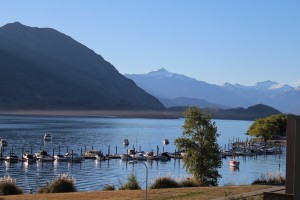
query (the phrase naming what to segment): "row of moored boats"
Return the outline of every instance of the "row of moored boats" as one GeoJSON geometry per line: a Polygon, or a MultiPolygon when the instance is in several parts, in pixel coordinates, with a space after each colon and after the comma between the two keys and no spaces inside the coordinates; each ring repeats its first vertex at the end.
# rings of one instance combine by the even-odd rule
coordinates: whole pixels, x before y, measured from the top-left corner
{"type": "Polygon", "coordinates": [[[102,160],[105,159],[104,155],[99,151],[93,150],[85,152],[83,156],[77,153],[71,152],[69,152],[65,154],[57,154],[53,156],[49,155],[47,151],[43,150],[33,154],[29,152],[25,152],[22,154],[22,158],[20,158],[16,155],[12,153],[11,152],[8,156],[1,158],[7,162],[14,163],[22,161],[30,163],[38,161],[43,162],[50,162],[54,161],[63,162],[82,162],[87,158],[93,158],[98,160],[102,160]]]}

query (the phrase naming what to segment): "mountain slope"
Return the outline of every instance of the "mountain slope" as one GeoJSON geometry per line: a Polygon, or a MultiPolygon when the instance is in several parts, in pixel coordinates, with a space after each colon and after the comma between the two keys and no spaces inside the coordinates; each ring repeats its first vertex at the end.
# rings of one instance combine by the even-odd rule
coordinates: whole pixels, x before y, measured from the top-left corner
{"type": "Polygon", "coordinates": [[[300,104],[298,103],[300,98],[300,90],[287,85],[282,85],[271,81],[267,81],[258,83],[254,86],[233,85],[229,83],[222,85],[223,86],[208,83],[201,81],[179,74],[169,72],[165,69],[161,69],[156,71],[150,72],[147,74],[125,74],[125,76],[136,82],[136,84],[146,91],[160,99],[163,99],[164,106],[183,106],[183,102],[179,105],[178,104],[177,98],[186,98],[185,105],[192,105],[188,102],[194,102],[201,107],[205,106],[212,107],[208,104],[217,105],[222,105],[225,107],[248,107],[257,104],[264,104],[275,108],[283,112],[296,114],[300,112],[300,104]],[[205,101],[210,104],[200,103],[205,101]],[[199,101],[197,104],[195,100],[199,101]]]}
{"type": "Polygon", "coordinates": [[[51,108],[62,109],[164,109],[164,107],[157,99],[140,88],[132,81],[122,75],[108,62],[104,60],[101,56],[69,37],[53,29],[47,28],[33,28],[17,23],[8,24],[0,28],[0,65],[1,69],[0,78],[0,109],[47,109],[51,108]]]}

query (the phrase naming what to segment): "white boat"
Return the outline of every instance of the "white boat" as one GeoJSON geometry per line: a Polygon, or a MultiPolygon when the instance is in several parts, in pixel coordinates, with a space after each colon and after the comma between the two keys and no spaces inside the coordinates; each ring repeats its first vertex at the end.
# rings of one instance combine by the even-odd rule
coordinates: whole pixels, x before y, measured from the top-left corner
{"type": "Polygon", "coordinates": [[[52,134],[50,133],[45,133],[44,136],[44,140],[47,141],[51,141],[52,139],[52,134]]]}
{"type": "Polygon", "coordinates": [[[124,145],[126,146],[130,144],[129,143],[128,139],[124,139],[123,144],[124,145]]]}
{"type": "Polygon", "coordinates": [[[47,152],[48,151],[42,150],[44,151],[41,151],[37,153],[35,153],[35,156],[37,160],[43,162],[47,162],[54,161],[54,158],[50,156],[47,152]]]}
{"type": "Polygon", "coordinates": [[[147,160],[147,156],[143,155],[146,153],[142,152],[138,152],[140,153],[137,153],[133,155],[132,156],[133,159],[138,160],[147,160]]]}
{"type": "Polygon", "coordinates": [[[169,140],[168,139],[164,139],[163,142],[165,144],[169,144],[169,140]]]}
{"type": "Polygon", "coordinates": [[[4,147],[8,146],[8,143],[6,139],[0,139],[0,146],[4,147]]]}
{"type": "Polygon", "coordinates": [[[55,161],[62,162],[66,162],[67,160],[65,156],[61,154],[58,154],[54,155],[54,157],[55,161]]]}
{"type": "Polygon", "coordinates": [[[29,152],[24,152],[22,156],[23,160],[26,162],[31,163],[36,161],[35,157],[33,156],[34,155],[29,152]]]}
{"type": "Polygon", "coordinates": [[[180,156],[183,157],[186,155],[186,151],[184,150],[183,149],[180,153],[180,156]]]}
{"type": "Polygon", "coordinates": [[[105,160],[105,158],[103,154],[102,153],[98,153],[100,154],[95,155],[96,160],[101,161],[101,160],[105,160]]]}
{"type": "Polygon", "coordinates": [[[130,156],[131,155],[126,154],[122,154],[121,156],[121,160],[125,161],[129,161],[134,159],[130,156]]]}
{"type": "Polygon", "coordinates": [[[20,161],[18,157],[19,156],[17,156],[13,154],[8,155],[10,156],[5,157],[5,161],[11,163],[16,163],[20,161]]]}
{"type": "Polygon", "coordinates": [[[90,151],[86,151],[84,154],[84,157],[95,158],[95,156],[100,154],[101,152],[102,151],[94,150],[88,150],[90,151]]]}
{"type": "Polygon", "coordinates": [[[65,156],[67,161],[70,162],[82,162],[84,161],[84,157],[83,157],[77,153],[75,153],[69,152],[71,153],[66,153],[65,156]]]}
{"type": "Polygon", "coordinates": [[[239,167],[240,162],[234,158],[233,157],[230,161],[229,165],[233,167],[239,167]]]}

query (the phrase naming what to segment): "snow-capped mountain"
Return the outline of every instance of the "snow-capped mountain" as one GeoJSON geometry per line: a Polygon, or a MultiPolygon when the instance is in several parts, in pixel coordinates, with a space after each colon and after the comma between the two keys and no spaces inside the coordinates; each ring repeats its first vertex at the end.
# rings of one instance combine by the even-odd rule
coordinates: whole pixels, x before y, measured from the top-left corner
{"type": "Polygon", "coordinates": [[[212,105],[222,105],[225,107],[248,107],[255,104],[266,104],[286,113],[292,113],[296,114],[300,113],[300,106],[299,102],[300,98],[300,92],[299,88],[293,88],[293,87],[268,80],[269,81],[259,82],[253,86],[246,86],[238,84],[233,84],[227,83],[223,85],[216,85],[194,79],[181,74],[172,73],[163,68],[158,70],[150,72],[146,74],[125,74],[126,77],[132,79],[136,84],[147,92],[162,100],[166,107],[170,107],[172,105],[182,105],[180,106],[188,105],[198,99],[198,102],[206,102],[205,107],[212,105]],[[179,97],[182,101],[177,101],[179,97]]]}

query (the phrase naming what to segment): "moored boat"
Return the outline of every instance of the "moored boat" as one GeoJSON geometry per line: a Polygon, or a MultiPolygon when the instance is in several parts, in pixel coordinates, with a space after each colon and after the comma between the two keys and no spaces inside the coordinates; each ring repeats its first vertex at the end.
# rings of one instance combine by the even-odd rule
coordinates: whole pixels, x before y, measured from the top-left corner
{"type": "Polygon", "coordinates": [[[18,156],[15,155],[11,153],[9,156],[5,157],[5,161],[11,163],[16,163],[20,161],[18,157],[18,156]]]}
{"type": "Polygon", "coordinates": [[[8,146],[8,143],[6,139],[0,139],[0,146],[4,147],[8,146]]]}
{"type": "Polygon", "coordinates": [[[35,153],[35,156],[38,161],[45,162],[49,162],[54,161],[54,158],[47,153],[47,151],[43,150],[37,153],[35,153]]]}
{"type": "Polygon", "coordinates": [[[64,155],[60,154],[58,154],[54,155],[54,157],[55,161],[62,162],[63,162],[67,161],[66,157],[64,155]]]}
{"type": "Polygon", "coordinates": [[[22,156],[23,161],[30,163],[37,161],[36,160],[34,156],[34,155],[29,152],[24,152],[22,156]]]}
{"type": "Polygon", "coordinates": [[[239,167],[240,162],[234,158],[233,157],[230,161],[229,165],[233,167],[239,167]]]}
{"type": "Polygon", "coordinates": [[[169,140],[168,139],[164,139],[163,142],[165,144],[169,144],[169,140]]]}
{"type": "Polygon", "coordinates": [[[77,153],[71,152],[69,152],[65,154],[66,160],[69,162],[82,162],[84,161],[84,157],[83,157],[77,153]]]}
{"type": "Polygon", "coordinates": [[[52,139],[52,134],[50,133],[45,133],[44,136],[44,140],[47,141],[51,141],[52,139]]]}
{"type": "Polygon", "coordinates": [[[129,144],[129,140],[128,139],[124,139],[123,144],[123,145],[128,146],[129,144]]]}
{"type": "Polygon", "coordinates": [[[97,150],[88,150],[90,151],[86,151],[84,154],[84,158],[89,159],[95,159],[95,156],[101,154],[101,151],[97,150]]]}

